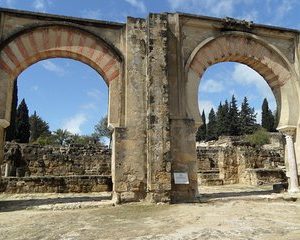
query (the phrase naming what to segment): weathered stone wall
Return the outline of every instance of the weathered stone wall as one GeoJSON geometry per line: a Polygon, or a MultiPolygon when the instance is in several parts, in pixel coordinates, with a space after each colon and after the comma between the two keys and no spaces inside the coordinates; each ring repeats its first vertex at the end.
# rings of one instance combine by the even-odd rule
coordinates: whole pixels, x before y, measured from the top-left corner
{"type": "Polygon", "coordinates": [[[35,144],[28,144],[6,143],[4,154],[4,162],[1,167],[2,171],[2,176],[5,176],[5,169],[7,172],[7,164],[9,168],[7,176],[16,176],[20,177],[25,176],[57,176],[80,175],[111,175],[111,150],[99,145],[72,145],[63,147],[55,146],[43,146],[35,144]]]}
{"type": "Polygon", "coordinates": [[[233,139],[236,141],[232,142],[230,138],[223,138],[216,144],[212,146],[197,146],[198,172],[198,177],[200,184],[204,184],[211,185],[215,184],[219,185],[221,179],[224,184],[232,184],[237,183],[252,184],[271,183],[285,180],[285,173],[283,169],[285,165],[284,158],[284,148],[283,143],[278,136],[273,134],[272,137],[271,143],[260,148],[253,147],[245,145],[239,138],[233,139]]]}
{"type": "Polygon", "coordinates": [[[112,183],[111,176],[96,176],[90,175],[92,176],[47,176],[25,177],[11,177],[3,178],[0,182],[0,192],[11,193],[76,193],[97,192],[112,191],[112,183]]]}

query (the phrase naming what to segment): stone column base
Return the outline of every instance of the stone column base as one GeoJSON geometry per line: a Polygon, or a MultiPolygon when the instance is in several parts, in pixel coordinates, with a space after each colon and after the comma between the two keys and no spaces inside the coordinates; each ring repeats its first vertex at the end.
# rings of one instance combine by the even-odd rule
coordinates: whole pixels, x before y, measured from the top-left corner
{"type": "Polygon", "coordinates": [[[112,200],[115,204],[119,204],[133,202],[137,202],[141,201],[145,199],[145,194],[140,192],[134,192],[130,191],[126,192],[116,192],[114,191],[112,196],[112,200]]]}

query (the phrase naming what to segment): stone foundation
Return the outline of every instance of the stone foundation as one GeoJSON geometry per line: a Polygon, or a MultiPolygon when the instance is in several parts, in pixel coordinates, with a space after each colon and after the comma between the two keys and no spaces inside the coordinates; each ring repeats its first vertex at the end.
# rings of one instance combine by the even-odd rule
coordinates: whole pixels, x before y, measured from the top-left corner
{"type": "Polygon", "coordinates": [[[112,183],[111,176],[39,176],[35,177],[6,177],[1,179],[0,184],[0,192],[8,193],[12,194],[17,193],[76,193],[99,192],[105,192],[112,191],[112,183]]]}

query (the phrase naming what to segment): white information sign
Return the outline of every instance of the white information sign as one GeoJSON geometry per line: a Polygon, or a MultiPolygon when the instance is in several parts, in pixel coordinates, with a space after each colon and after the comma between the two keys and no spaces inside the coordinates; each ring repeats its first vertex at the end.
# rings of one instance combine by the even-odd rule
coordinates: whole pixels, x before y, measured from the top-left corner
{"type": "Polygon", "coordinates": [[[188,173],[186,172],[175,172],[174,175],[174,180],[175,184],[189,184],[188,173]]]}

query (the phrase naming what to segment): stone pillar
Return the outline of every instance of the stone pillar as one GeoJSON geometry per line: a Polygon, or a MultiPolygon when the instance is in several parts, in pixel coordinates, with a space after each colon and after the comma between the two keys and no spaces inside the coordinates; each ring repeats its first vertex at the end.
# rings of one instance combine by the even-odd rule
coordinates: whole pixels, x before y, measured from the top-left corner
{"type": "Polygon", "coordinates": [[[149,201],[160,202],[170,201],[171,181],[171,165],[170,142],[170,128],[169,105],[169,88],[168,77],[167,54],[168,50],[167,45],[167,35],[168,29],[167,14],[150,14],[148,18],[148,43],[147,50],[148,54],[147,59],[147,77],[146,90],[147,112],[147,198],[149,201]]]}
{"type": "Polygon", "coordinates": [[[114,201],[120,202],[138,201],[146,197],[146,114],[145,93],[147,57],[146,58],[147,50],[147,24],[145,19],[135,18],[127,18],[126,31],[126,49],[125,94],[125,127],[119,127],[114,129],[114,141],[113,143],[114,149],[112,157],[112,172],[114,192],[114,201]]]}
{"type": "Polygon", "coordinates": [[[299,192],[299,182],[298,178],[297,161],[296,161],[294,144],[293,135],[294,137],[296,131],[296,127],[289,126],[289,127],[282,128],[278,129],[278,130],[284,134],[286,141],[287,154],[288,166],[289,187],[288,191],[291,193],[299,192]]]}

